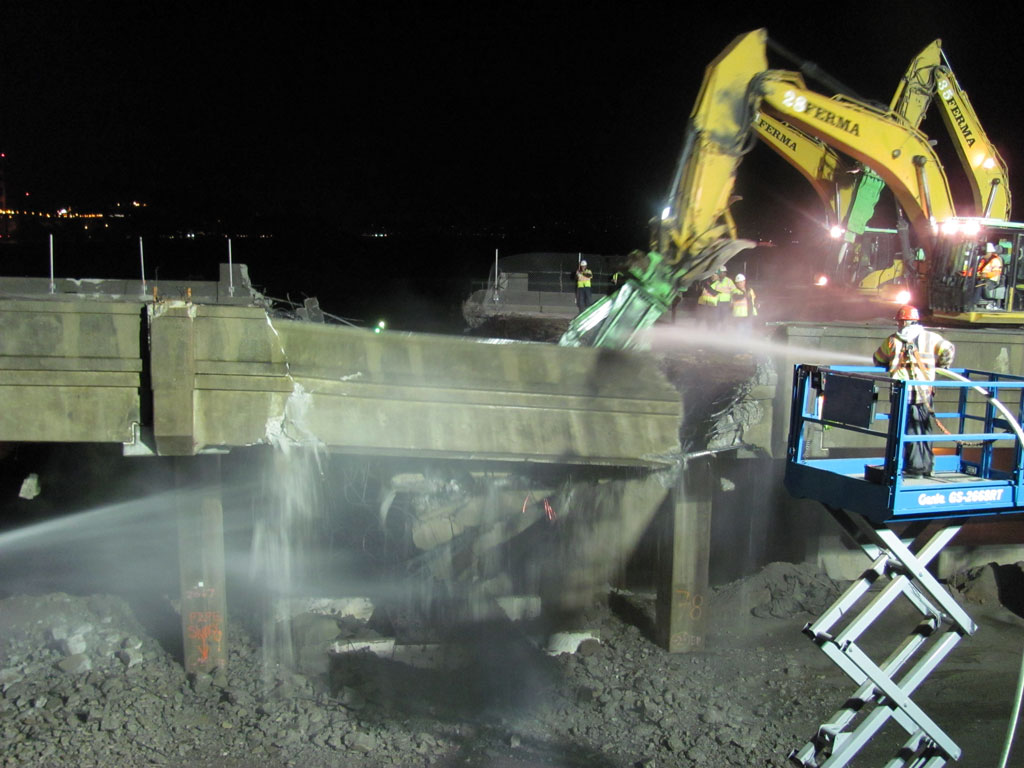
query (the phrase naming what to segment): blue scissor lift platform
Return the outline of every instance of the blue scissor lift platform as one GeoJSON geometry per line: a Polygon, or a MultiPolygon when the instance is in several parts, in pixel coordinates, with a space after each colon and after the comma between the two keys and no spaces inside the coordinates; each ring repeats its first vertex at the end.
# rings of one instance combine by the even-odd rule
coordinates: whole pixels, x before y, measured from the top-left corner
{"type": "Polygon", "coordinates": [[[795,370],[785,484],[791,495],[820,501],[872,561],[868,568],[823,615],[803,630],[859,687],[790,759],[797,766],[844,767],[891,718],[909,734],[886,768],[938,768],[960,757],[961,750],[910,696],[964,636],[975,633],[977,626],[928,568],[968,518],[1024,512],[1021,433],[1023,377],[966,369],[952,369],[950,377],[933,382],[892,380],[882,368],[798,365],[795,370]],[[902,595],[923,617],[884,660],[874,661],[856,642],[902,595]],[[905,424],[913,386],[931,384],[935,389],[935,419],[939,429],[925,435],[907,435],[905,424]],[[931,477],[906,477],[903,464],[906,447],[913,442],[931,442],[937,456],[931,477]]]}

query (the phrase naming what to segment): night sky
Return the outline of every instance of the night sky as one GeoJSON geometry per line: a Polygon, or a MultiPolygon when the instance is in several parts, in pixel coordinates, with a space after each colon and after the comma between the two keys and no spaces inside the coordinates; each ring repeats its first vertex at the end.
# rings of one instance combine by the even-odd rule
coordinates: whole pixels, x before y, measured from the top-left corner
{"type": "MultiPolygon", "coordinates": [[[[5,152],[9,201],[28,191],[36,207],[93,206],[135,198],[172,210],[231,217],[303,217],[355,232],[374,226],[440,223],[457,227],[567,223],[590,232],[595,222],[610,222],[607,247],[588,233],[578,248],[601,252],[646,244],[644,222],[661,207],[705,65],[736,35],[761,26],[788,49],[815,62],[865,96],[887,103],[910,58],[935,37],[941,37],[956,73],[1013,172],[1023,164],[1017,142],[1021,109],[1015,87],[1024,71],[1013,8],[986,4],[984,14],[953,2],[820,3],[815,6],[780,3],[431,3],[356,2],[271,4],[211,3],[55,3],[0,0],[0,151],[5,152]]],[[[790,208],[815,200],[801,178],[761,147],[739,185],[744,201],[734,209],[743,235],[787,221],[790,208]]],[[[949,146],[937,117],[924,130],[949,146]]]]}

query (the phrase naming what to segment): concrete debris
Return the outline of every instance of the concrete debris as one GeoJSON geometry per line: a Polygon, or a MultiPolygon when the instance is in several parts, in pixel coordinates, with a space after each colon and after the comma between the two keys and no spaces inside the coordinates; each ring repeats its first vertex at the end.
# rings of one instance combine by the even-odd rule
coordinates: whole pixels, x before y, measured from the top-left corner
{"type": "Polygon", "coordinates": [[[92,663],[89,657],[82,653],[78,653],[67,657],[59,661],[57,665],[61,670],[69,674],[80,674],[88,671],[92,669],[92,663]]]}
{"type": "Polygon", "coordinates": [[[28,500],[32,500],[41,494],[41,488],[39,478],[36,473],[31,473],[24,478],[19,493],[19,497],[28,500]]]}
{"type": "Polygon", "coordinates": [[[574,654],[585,641],[600,641],[596,632],[589,630],[584,631],[558,632],[552,634],[549,638],[545,650],[549,655],[574,654]]]}
{"type": "Polygon", "coordinates": [[[344,744],[354,751],[369,754],[375,751],[377,747],[377,739],[372,733],[351,732],[344,737],[344,744]]]}
{"type": "Polygon", "coordinates": [[[354,638],[334,642],[328,647],[328,652],[335,655],[362,652],[370,653],[383,658],[390,658],[394,656],[395,646],[395,638],[377,637],[364,639],[354,638]]]}
{"type": "Polygon", "coordinates": [[[540,596],[534,595],[510,595],[495,598],[497,603],[507,618],[511,621],[526,621],[539,618],[541,614],[542,602],[540,596]]]}
{"type": "Polygon", "coordinates": [[[76,634],[58,641],[58,646],[63,653],[68,656],[83,654],[87,647],[86,640],[82,634],[76,634]]]}
{"type": "Polygon", "coordinates": [[[302,613],[319,614],[341,617],[350,617],[364,622],[369,620],[374,610],[374,603],[369,598],[361,597],[334,598],[322,597],[307,597],[305,598],[292,598],[285,601],[278,601],[276,615],[284,615],[297,616],[302,613]]]}
{"type": "Polygon", "coordinates": [[[144,656],[140,649],[127,648],[117,652],[118,659],[122,661],[126,668],[131,668],[143,662],[144,656]]]}

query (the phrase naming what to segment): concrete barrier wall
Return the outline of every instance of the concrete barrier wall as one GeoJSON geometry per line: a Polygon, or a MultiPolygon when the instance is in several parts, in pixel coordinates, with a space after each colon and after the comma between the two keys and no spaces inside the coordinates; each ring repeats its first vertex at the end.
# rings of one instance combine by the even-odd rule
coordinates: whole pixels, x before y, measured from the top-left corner
{"type": "Polygon", "coordinates": [[[129,442],[133,436],[133,425],[141,422],[140,391],[143,364],[141,350],[141,305],[93,301],[58,301],[0,300],[0,399],[0,441],[61,442],[129,442]]]}

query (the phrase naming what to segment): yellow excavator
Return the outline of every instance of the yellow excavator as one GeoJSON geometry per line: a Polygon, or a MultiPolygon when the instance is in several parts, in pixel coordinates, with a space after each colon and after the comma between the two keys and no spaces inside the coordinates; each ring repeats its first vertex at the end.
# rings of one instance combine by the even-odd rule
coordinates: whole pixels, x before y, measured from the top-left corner
{"type": "MultiPolygon", "coordinates": [[[[916,128],[920,127],[930,105],[935,102],[954,146],[972,194],[974,215],[981,218],[1009,221],[1011,214],[1011,201],[1007,167],[995,146],[987,136],[967,95],[960,86],[948,61],[940,39],[936,39],[922,50],[911,62],[890,103],[890,109],[916,128]]],[[[913,273],[918,251],[912,250],[901,230],[882,230],[868,226],[882,187],[882,181],[868,168],[863,167],[844,218],[842,232],[843,242],[838,252],[835,275],[847,283],[854,283],[862,293],[881,295],[903,276],[905,263],[913,273]],[[901,253],[904,259],[893,259],[895,253],[901,253]]],[[[985,303],[1005,309],[998,301],[985,303]]]]}
{"type": "Polygon", "coordinates": [[[870,169],[887,185],[905,213],[917,242],[926,255],[919,272],[913,300],[936,314],[970,322],[1021,322],[1015,272],[1024,248],[1024,226],[993,219],[957,217],[946,175],[928,137],[897,112],[839,93],[831,97],[808,89],[801,73],[769,68],[767,54],[769,42],[766,30],[760,29],[738,36],[708,67],[690,119],[683,148],[664,209],[653,234],[650,251],[630,264],[630,278],[618,291],[589,307],[572,322],[559,344],[629,348],[645,345],[644,333],[671,305],[673,300],[692,283],[707,276],[754,242],[739,239],[730,210],[737,170],[752,146],[757,118],[765,114],[795,128],[870,169]],[[1002,297],[990,298],[981,309],[975,275],[989,244],[1004,250],[1010,288],[1004,283],[1002,297]]]}
{"type": "MultiPolygon", "coordinates": [[[[828,145],[777,119],[760,114],[755,125],[759,138],[803,174],[822,199],[829,216],[837,222],[831,229],[841,242],[831,266],[825,265],[828,277],[843,285],[853,285],[863,294],[886,300],[897,300],[905,274],[914,274],[920,249],[911,249],[901,217],[896,229],[869,226],[884,185],[880,177],[864,165],[849,166],[828,145]]],[[[915,128],[919,128],[932,102],[936,102],[968,180],[977,217],[1010,220],[1010,192],[1006,165],[983,129],[965,92],[961,89],[940,42],[937,38],[912,60],[893,95],[889,109],[915,128]]]]}

